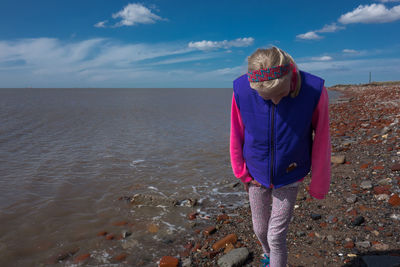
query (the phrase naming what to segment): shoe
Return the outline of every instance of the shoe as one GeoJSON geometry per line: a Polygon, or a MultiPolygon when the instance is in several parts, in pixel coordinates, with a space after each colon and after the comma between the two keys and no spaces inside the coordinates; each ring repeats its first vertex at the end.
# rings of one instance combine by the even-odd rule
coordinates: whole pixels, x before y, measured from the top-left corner
{"type": "Polygon", "coordinates": [[[260,267],[270,267],[270,261],[269,257],[265,254],[264,254],[262,259],[261,260],[260,259],[261,263],[260,267]]]}

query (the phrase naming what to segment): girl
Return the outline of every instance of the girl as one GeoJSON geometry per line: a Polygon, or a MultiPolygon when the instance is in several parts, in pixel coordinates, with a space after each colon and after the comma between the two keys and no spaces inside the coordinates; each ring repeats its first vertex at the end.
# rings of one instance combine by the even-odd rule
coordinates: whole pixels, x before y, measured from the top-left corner
{"type": "Polygon", "coordinates": [[[308,194],[318,199],[323,199],[329,190],[330,176],[330,143],[329,128],[328,95],[322,79],[306,72],[298,71],[295,63],[291,56],[277,47],[266,49],[259,49],[248,58],[248,73],[236,79],[233,83],[234,92],[232,102],[230,148],[231,162],[234,175],[242,181],[249,196],[254,231],[260,242],[265,253],[262,266],[285,267],[287,263],[287,257],[286,236],[293,211],[299,184],[312,168],[312,176],[308,194]]]}

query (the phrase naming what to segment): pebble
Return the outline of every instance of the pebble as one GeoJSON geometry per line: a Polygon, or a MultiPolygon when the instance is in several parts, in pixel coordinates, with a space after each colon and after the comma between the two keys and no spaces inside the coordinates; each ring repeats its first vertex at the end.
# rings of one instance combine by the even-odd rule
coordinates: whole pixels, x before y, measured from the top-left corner
{"type": "Polygon", "coordinates": [[[377,195],[374,195],[375,199],[379,201],[388,201],[389,199],[389,195],[385,194],[381,194],[377,195]]]}
{"type": "Polygon", "coordinates": [[[396,220],[400,220],[400,214],[394,214],[390,215],[390,218],[396,220]]]}
{"type": "Polygon", "coordinates": [[[351,195],[350,196],[346,198],[346,202],[351,204],[356,202],[357,200],[357,196],[353,194],[351,195]]]}
{"type": "Polygon", "coordinates": [[[357,226],[361,225],[365,220],[366,219],[362,216],[360,216],[356,217],[352,222],[352,225],[357,226]]]}
{"type": "Polygon", "coordinates": [[[226,245],[226,244],[230,243],[235,244],[237,241],[237,235],[235,234],[230,234],[219,240],[212,246],[213,250],[217,251],[221,248],[225,247],[226,245]]]}
{"type": "Polygon", "coordinates": [[[179,263],[179,260],[177,258],[170,256],[165,256],[161,258],[159,265],[159,267],[177,267],[179,263]]]}
{"type": "Polygon", "coordinates": [[[249,255],[249,251],[246,247],[242,247],[242,248],[233,249],[228,253],[221,257],[218,261],[218,266],[223,267],[238,267],[243,265],[243,264],[247,259],[249,255]]]}
{"type": "Polygon", "coordinates": [[[384,251],[389,249],[389,245],[382,243],[377,243],[373,245],[372,248],[379,251],[384,251]]]}
{"type": "Polygon", "coordinates": [[[400,206],[400,197],[396,194],[395,194],[391,196],[388,201],[389,204],[395,207],[398,206],[400,206]]]}
{"type": "Polygon", "coordinates": [[[372,187],[372,182],[368,180],[367,181],[363,181],[360,186],[362,189],[371,189],[372,187]]]}
{"type": "Polygon", "coordinates": [[[395,163],[397,164],[392,165],[391,170],[394,171],[400,171],[400,163],[395,163]]]}
{"type": "Polygon", "coordinates": [[[336,156],[331,156],[331,162],[337,164],[343,164],[345,161],[345,156],[343,155],[334,155],[336,156]]]}
{"type": "Polygon", "coordinates": [[[385,178],[378,181],[379,186],[380,185],[389,185],[392,181],[392,179],[390,178],[385,178]]]}
{"type": "Polygon", "coordinates": [[[319,214],[313,213],[311,213],[311,218],[314,220],[318,220],[322,218],[323,217],[319,214]]]}
{"type": "Polygon", "coordinates": [[[333,236],[332,235],[328,235],[327,238],[328,241],[330,242],[334,242],[335,240],[333,236]]]}
{"type": "Polygon", "coordinates": [[[355,245],[356,247],[361,248],[369,248],[371,245],[372,244],[368,241],[359,241],[361,242],[356,242],[355,245]]]}
{"type": "Polygon", "coordinates": [[[302,231],[298,231],[297,233],[296,231],[296,235],[299,237],[302,237],[306,235],[306,233],[302,231]]]}

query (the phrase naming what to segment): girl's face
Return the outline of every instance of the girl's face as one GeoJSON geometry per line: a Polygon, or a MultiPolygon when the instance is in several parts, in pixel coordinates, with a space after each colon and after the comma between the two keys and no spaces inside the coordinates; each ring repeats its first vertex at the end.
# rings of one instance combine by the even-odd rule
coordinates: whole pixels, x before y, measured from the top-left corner
{"type": "Polygon", "coordinates": [[[281,88],[275,88],[277,89],[273,90],[273,93],[267,93],[258,91],[258,93],[262,98],[266,100],[270,100],[276,105],[280,102],[282,98],[288,96],[290,92],[290,86],[287,85],[287,84],[283,84],[282,83],[281,88]]]}

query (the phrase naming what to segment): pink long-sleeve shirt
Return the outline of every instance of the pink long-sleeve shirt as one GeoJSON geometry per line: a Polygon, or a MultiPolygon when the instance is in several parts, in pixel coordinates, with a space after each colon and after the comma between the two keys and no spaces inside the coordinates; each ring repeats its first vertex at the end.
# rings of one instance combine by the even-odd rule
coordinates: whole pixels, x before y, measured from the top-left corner
{"type": "MultiPolygon", "coordinates": [[[[313,113],[312,120],[312,126],[315,132],[312,149],[311,167],[312,169],[311,182],[309,188],[310,195],[318,199],[323,199],[329,190],[331,174],[331,148],[329,128],[329,100],[326,88],[324,86],[317,106],[313,113]]],[[[253,179],[250,175],[243,157],[244,131],[244,125],[242,121],[240,113],[233,94],[232,100],[231,117],[230,144],[230,149],[231,163],[234,175],[244,183],[248,183],[253,179]]],[[[303,176],[299,181],[304,180],[303,176]]]]}

